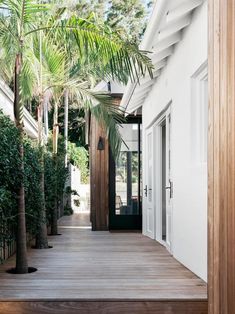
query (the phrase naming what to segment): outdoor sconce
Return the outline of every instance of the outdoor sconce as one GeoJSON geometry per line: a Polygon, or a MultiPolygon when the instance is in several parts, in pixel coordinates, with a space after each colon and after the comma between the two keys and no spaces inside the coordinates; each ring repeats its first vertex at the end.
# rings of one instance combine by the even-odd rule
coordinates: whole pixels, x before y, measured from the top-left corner
{"type": "Polygon", "coordinates": [[[97,150],[101,150],[99,151],[104,150],[105,147],[104,138],[100,136],[99,139],[97,147],[97,150]]]}

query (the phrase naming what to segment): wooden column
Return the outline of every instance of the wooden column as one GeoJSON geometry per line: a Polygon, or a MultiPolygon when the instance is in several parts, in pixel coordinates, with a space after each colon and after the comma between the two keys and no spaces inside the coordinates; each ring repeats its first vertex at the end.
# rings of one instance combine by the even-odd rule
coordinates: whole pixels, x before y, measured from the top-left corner
{"type": "MultiPolygon", "coordinates": [[[[109,142],[108,142],[105,130],[102,127],[97,121],[94,116],[91,116],[90,127],[89,141],[90,169],[90,194],[91,212],[91,216],[92,230],[96,231],[107,230],[109,229],[109,166],[109,142]],[[104,141],[104,150],[98,150],[97,148],[100,136],[104,141]]],[[[119,105],[121,101],[122,94],[110,94],[113,98],[113,104],[119,105]]]]}
{"type": "Polygon", "coordinates": [[[209,263],[208,267],[209,271],[208,285],[209,301],[209,314],[235,314],[235,0],[209,0],[209,178],[209,216],[208,220],[209,246],[209,263]]]}
{"type": "Polygon", "coordinates": [[[90,150],[89,149],[90,157],[90,192],[91,214],[92,231],[108,230],[109,201],[109,193],[108,195],[109,187],[109,145],[108,141],[106,137],[106,133],[93,116],[91,117],[90,150]],[[98,150],[98,143],[101,136],[104,142],[104,150],[98,150]]]}

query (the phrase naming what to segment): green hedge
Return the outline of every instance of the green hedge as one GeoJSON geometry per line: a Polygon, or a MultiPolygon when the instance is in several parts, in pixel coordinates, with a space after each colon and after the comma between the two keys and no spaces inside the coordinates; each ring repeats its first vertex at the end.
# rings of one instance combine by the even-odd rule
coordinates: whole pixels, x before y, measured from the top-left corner
{"type": "MultiPolygon", "coordinates": [[[[19,139],[19,134],[17,129],[12,121],[0,111],[0,248],[5,244],[12,240],[15,235],[11,233],[16,223],[17,203],[16,187],[22,179],[19,170],[20,159],[18,151],[19,139]]],[[[39,224],[40,211],[42,198],[40,188],[40,177],[42,169],[39,160],[39,151],[36,143],[25,136],[24,145],[24,174],[25,198],[26,222],[27,232],[33,235],[37,232],[37,228],[39,224]]],[[[59,203],[62,196],[67,173],[64,164],[64,156],[63,139],[60,139],[59,151],[56,166],[51,151],[51,146],[50,144],[45,155],[45,187],[46,207],[48,215],[48,221],[50,218],[50,214],[55,203],[55,197],[59,203]]]]}
{"type": "Polygon", "coordinates": [[[47,213],[48,221],[50,221],[50,213],[52,212],[55,205],[55,198],[57,203],[57,207],[59,207],[62,201],[65,184],[68,174],[68,169],[65,168],[65,157],[64,138],[61,136],[59,136],[58,143],[58,150],[57,159],[53,158],[52,152],[52,137],[49,139],[47,152],[45,155],[45,197],[47,213]]]}

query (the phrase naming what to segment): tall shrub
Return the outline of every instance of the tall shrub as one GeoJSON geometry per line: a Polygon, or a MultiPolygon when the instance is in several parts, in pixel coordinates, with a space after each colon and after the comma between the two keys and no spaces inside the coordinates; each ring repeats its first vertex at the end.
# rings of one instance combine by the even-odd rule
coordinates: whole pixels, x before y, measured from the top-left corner
{"type": "Polygon", "coordinates": [[[19,170],[20,159],[18,149],[19,139],[19,135],[18,131],[9,118],[5,117],[1,110],[0,112],[0,178],[0,247],[4,247],[4,243],[10,242],[15,235],[11,232],[16,219],[17,207],[17,188],[20,178],[20,174],[19,170]]]}
{"type": "Polygon", "coordinates": [[[52,138],[49,139],[47,152],[45,154],[45,197],[47,213],[47,217],[50,224],[55,223],[53,220],[53,216],[55,207],[56,205],[57,212],[63,201],[64,188],[68,173],[68,169],[65,166],[64,160],[65,156],[64,138],[61,136],[59,136],[58,141],[58,150],[57,154],[56,163],[53,157],[52,148],[52,138]]]}
{"type": "Polygon", "coordinates": [[[3,243],[14,239],[16,235],[12,231],[16,227],[17,217],[17,187],[20,181],[24,179],[25,195],[26,221],[27,231],[33,235],[37,233],[39,222],[39,212],[41,204],[41,196],[39,184],[41,168],[39,162],[39,154],[37,149],[32,141],[25,136],[23,142],[25,154],[24,155],[24,163],[25,165],[24,178],[22,178],[22,173],[19,171],[20,157],[18,149],[19,141],[19,134],[18,130],[11,120],[0,111],[0,193],[0,247],[3,243]]]}
{"type": "MultiPolygon", "coordinates": [[[[6,243],[10,242],[16,238],[16,234],[12,230],[16,229],[17,217],[17,186],[21,180],[24,180],[25,196],[26,222],[27,232],[34,236],[38,233],[41,221],[41,217],[40,212],[41,208],[42,196],[40,186],[41,172],[40,153],[37,144],[25,136],[23,141],[24,147],[24,178],[19,170],[20,158],[18,150],[19,138],[19,134],[18,130],[12,121],[0,111],[0,201],[0,248],[6,243]]],[[[53,207],[56,202],[59,206],[62,201],[65,182],[66,181],[67,171],[64,165],[64,152],[63,138],[59,138],[59,142],[57,167],[55,167],[52,154],[51,144],[49,144],[48,151],[45,158],[45,179],[46,205],[48,216],[47,224],[49,224],[53,207]]]]}

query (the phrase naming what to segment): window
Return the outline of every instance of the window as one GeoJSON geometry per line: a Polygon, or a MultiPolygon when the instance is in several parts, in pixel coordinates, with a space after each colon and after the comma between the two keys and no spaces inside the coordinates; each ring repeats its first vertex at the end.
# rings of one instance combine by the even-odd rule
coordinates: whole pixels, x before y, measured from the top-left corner
{"type": "Polygon", "coordinates": [[[140,204],[141,200],[140,199],[141,195],[140,184],[140,170],[141,164],[140,155],[141,151],[140,142],[140,123],[125,123],[127,124],[122,124],[119,128],[123,141],[120,154],[118,159],[116,162],[115,172],[116,178],[115,186],[116,184],[116,209],[115,211],[116,215],[139,215],[141,211],[140,204]]]}
{"type": "Polygon", "coordinates": [[[191,100],[191,155],[194,162],[198,164],[205,163],[207,162],[207,151],[208,117],[208,74],[207,61],[195,72],[191,79],[192,80],[191,85],[192,86],[191,95],[192,99],[191,100]]]}

